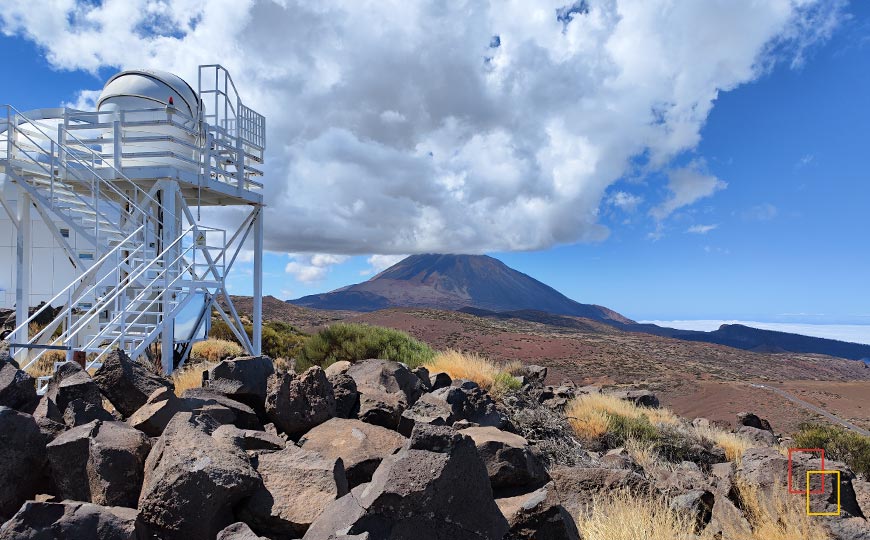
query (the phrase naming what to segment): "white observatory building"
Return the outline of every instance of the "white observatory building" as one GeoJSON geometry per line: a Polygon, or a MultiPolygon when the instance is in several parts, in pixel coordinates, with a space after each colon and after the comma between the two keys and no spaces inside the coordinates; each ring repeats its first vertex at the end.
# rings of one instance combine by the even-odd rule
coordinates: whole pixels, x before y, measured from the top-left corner
{"type": "Polygon", "coordinates": [[[175,74],[137,69],[118,73],[106,83],[93,112],[58,107],[23,112],[6,105],[6,119],[0,118],[0,251],[0,307],[16,308],[16,327],[5,339],[22,368],[32,365],[48,350],[64,350],[67,358],[97,368],[106,353],[120,347],[133,359],[159,348],[163,372],[170,373],[186,360],[191,344],[207,335],[213,309],[220,315],[250,354],[260,354],[261,328],[263,207],[261,173],[265,147],[265,118],[243,104],[228,71],[219,65],[200,66],[196,90],[175,74]],[[246,241],[253,235],[254,289],[253,329],[249,337],[227,292],[225,278],[246,241]],[[237,205],[246,216],[236,230],[225,231],[202,222],[200,208],[237,205]],[[31,322],[36,319],[52,321],[38,333],[31,334],[31,322]],[[45,306],[30,315],[28,308],[44,302],[45,306]]]}

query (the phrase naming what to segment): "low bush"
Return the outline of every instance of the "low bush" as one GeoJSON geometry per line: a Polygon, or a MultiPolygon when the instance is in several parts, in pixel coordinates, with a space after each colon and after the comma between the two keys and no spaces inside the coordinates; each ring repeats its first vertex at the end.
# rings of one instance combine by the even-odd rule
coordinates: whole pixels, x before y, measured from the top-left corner
{"type": "Polygon", "coordinates": [[[233,358],[244,354],[244,350],[239,344],[234,341],[212,338],[206,340],[194,343],[190,355],[192,360],[200,359],[215,363],[228,358],[233,358]]]}
{"type": "Polygon", "coordinates": [[[727,459],[731,461],[739,463],[745,451],[753,447],[757,447],[759,444],[734,433],[729,432],[722,429],[711,426],[695,427],[695,432],[699,438],[709,441],[723,448],[727,459]]]}
{"type": "Polygon", "coordinates": [[[427,345],[398,330],[362,324],[337,323],[306,339],[298,357],[297,369],[303,369],[312,365],[327,366],[337,361],[356,361],[371,358],[387,359],[402,362],[412,368],[420,366],[435,357],[435,352],[427,345]]]}
{"type": "MultiPolygon", "coordinates": [[[[781,486],[770,493],[761,491],[757,486],[738,477],[734,486],[739,499],[739,504],[752,528],[752,535],[746,540],[828,540],[830,537],[817,519],[807,515],[803,497],[789,498],[785,486],[781,486]]],[[[724,538],[747,538],[738,530],[731,530],[735,524],[731,521],[725,520],[724,538]]]]}
{"type": "Polygon", "coordinates": [[[453,379],[463,379],[473,381],[497,397],[509,391],[518,390],[521,386],[519,381],[510,372],[517,369],[517,362],[501,366],[476,353],[466,353],[454,350],[448,350],[439,353],[425,363],[430,373],[445,372],[453,379]]]}
{"type": "Polygon", "coordinates": [[[192,388],[200,388],[202,385],[202,378],[203,372],[207,371],[213,364],[203,362],[196,364],[189,365],[172,373],[171,378],[174,385],[175,394],[180,397],[185,390],[192,388]]]}
{"type": "Polygon", "coordinates": [[[659,439],[658,425],[677,425],[680,419],[668,409],[640,407],[631,402],[606,394],[589,394],[578,397],[567,404],[565,413],[576,435],[588,441],[596,440],[607,448],[623,445],[628,439],[633,439],[640,443],[653,443],[659,439]]]}
{"type": "Polygon", "coordinates": [[[800,448],[824,448],[827,458],[843,462],[856,473],[863,474],[866,478],[870,478],[870,438],[847,430],[838,426],[815,424],[802,424],[799,428],[799,432],[794,435],[794,446],[800,448]]]}
{"type": "Polygon", "coordinates": [[[652,495],[646,496],[639,496],[624,490],[616,490],[596,496],[587,512],[582,512],[577,521],[577,526],[584,540],[668,540],[694,538],[694,523],[689,513],[679,513],[670,509],[667,502],[664,498],[652,495]]]}
{"type": "MultiPolygon", "coordinates": [[[[278,321],[263,322],[261,347],[262,353],[273,358],[295,358],[299,356],[306,340],[306,335],[290,324],[278,321]]],[[[232,342],[240,345],[239,341],[226,322],[219,318],[215,318],[212,322],[209,338],[232,342]]],[[[251,338],[253,333],[251,324],[244,324],[245,333],[251,338]]]]}

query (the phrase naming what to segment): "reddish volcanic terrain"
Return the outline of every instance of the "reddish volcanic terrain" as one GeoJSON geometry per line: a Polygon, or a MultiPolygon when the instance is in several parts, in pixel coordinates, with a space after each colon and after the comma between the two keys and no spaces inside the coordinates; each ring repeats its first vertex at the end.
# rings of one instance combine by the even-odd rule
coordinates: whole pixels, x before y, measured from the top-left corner
{"type": "MultiPolygon", "coordinates": [[[[288,322],[309,333],[337,321],[357,322],[400,329],[438,349],[451,348],[477,352],[496,360],[516,360],[548,366],[553,383],[568,378],[579,384],[645,385],[655,390],[663,402],[685,417],[702,416],[731,423],[737,411],[750,410],[767,417],[782,431],[791,432],[802,421],[814,419],[813,415],[770,391],[752,387],[746,383],[757,382],[779,387],[857,424],[870,427],[870,371],[860,362],[819,355],[757,353],[718,345],[622,331],[603,323],[587,319],[540,314],[540,322],[514,318],[481,317],[468,313],[426,309],[394,308],[368,313],[315,310],[290,305],[268,296],[264,301],[264,318],[288,322]]],[[[250,298],[234,298],[240,312],[250,312],[250,298]]]]}

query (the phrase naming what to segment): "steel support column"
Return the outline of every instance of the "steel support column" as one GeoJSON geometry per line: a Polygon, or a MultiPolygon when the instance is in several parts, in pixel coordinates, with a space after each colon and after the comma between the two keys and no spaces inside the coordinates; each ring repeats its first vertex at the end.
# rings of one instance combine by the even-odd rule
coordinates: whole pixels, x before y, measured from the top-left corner
{"type": "MultiPolygon", "coordinates": [[[[175,343],[174,328],[174,320],[167,320],[166,317],[171,310],[169,307],[174,300],[174,292],[170,284],[177,275],[173,267],[173,262],[177,256],[177,249],[168,249],[164,255],[163,266],[166,285],[162,294],[159,319],[162,326],[161,333],[161,365],[164,374],[168,375],[172,373],[174,366],[174,347],[175,343]]],[[[176,217],[176,202],[178,187],[176,181],[162,180],[161,196],[160,200],[163,207],[162,226],[160,233],[160,244],[162,248],[171,244],[176,240],[178,225],[176,217]]]]}
{"type": "MultiPolygon", "coordinates": [[[[31,221],[30,210],[32,204],[30,195],[23,189],[19,189],[17,207],[16,261],[16,327],[22,326],[15,339],[17,343],[27,343],[29,339],[29,331],[28,326],[24,324],[28,318],[31,298],[30,291],[31,257],[31,229],[32,225],[31,221]]],[[[30,350],[23,348],[19,348],[14,356],[19,365],[24,365],[30,350]]]]}
{"type": "Polygon", "coordinates": [[[262,312],[263,244],[264,229],[263,224],[263,207],[260,206],[255,217],[254,226],[254,252],[253,265],[254,283],[252,309],[253,323],[253,330],[252,343],[255,355],[261,355],[262,327],[262,312]]]}

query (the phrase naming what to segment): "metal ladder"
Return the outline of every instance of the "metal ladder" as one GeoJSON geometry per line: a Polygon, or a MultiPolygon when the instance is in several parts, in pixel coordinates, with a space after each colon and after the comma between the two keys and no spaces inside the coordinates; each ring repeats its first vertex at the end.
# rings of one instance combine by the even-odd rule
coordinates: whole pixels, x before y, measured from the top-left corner
{"type": "MultiPolygon", "coordinates": [[[[60,301],[65,305],[51,324],[23,343],[12,345],[39,351],[22,368],[33,366],[48,350],[65,350],[69,361],[73,348],[87,354],[86,368],[97,368],[106,354],[115,348],[121,348],[135,359],[160,336],[163,313],[175,314],[185,307],[192,297],[186,285],[189,277],[195,277],[201,265],[196,263],[201,229],[195,223],[178,232],[176,239],[168,245],[160,246],[156,234],[164,219],[176,219],[161,204],[105,160],[103,155],[78,139],[62,125],[57,125],[57,138],[49,135],[49,130],[9,106],[7,110],[6,140],[5,173],[31,196],[37,211],[50,214],[67,225],[94,248],[93,262],[80,261],[83,272],[9,335],[15,336],[46,309],[60,301]],[[64,326],[56,336],[61,320],[64,326]],[[86,304],[80,303],[84,299],[93,299],[86,304]]],[[[43,390],[49,377],[40,377],[39,389],[43,390]]],[[[212,273],[219,272],[211,265],[212,273]]]]}

